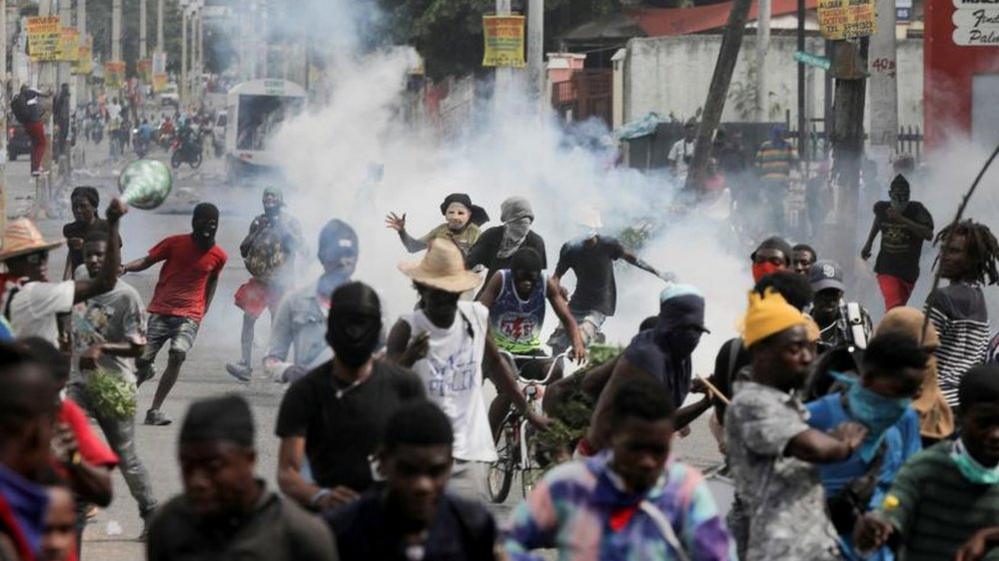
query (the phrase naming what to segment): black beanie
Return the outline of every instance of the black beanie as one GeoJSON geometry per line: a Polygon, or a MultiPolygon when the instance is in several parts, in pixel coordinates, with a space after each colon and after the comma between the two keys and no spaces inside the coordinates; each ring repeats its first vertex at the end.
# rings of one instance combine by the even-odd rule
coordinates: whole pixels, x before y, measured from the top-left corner
{"type": "Polygon", "coordinates": [[[751,259],[755,261],[756,252],[762,249],[775,249],[779,250],[784,254],[787,264],[790,264],[793,252],[792,247],[786,240],[778,236],[773,236],[763,241],[756,250],[751,255],[751,259]]]}
{"type": "Polygon", "coordinates": [[[236,395],[223,396],[196,401],[189,407],[182,426],[179,439],[181,443],[205,441],[228,441],[242,446],[253,447],[255,435],[253,415],[247,402],[243,397],[236,395]]]}

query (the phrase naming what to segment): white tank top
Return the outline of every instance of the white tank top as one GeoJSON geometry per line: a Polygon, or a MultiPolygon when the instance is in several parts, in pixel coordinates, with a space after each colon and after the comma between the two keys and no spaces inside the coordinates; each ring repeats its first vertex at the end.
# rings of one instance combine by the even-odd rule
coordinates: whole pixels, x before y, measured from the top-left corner
{"type": "Polygon", "coordinates": [[[428,398],[442,408],[451,420],[454,431],[453,457],[459,460],[489,462],[495,461],[497,457],[492,437],[482,390],[483,374],[482,366],[490,311],[478,302],[458,302],[458,313],[452,326],[444,330],[432,324],[421,310],[402,317],[410,326],[412,339],[425,332],[430,334],[428,355],[414,364],[412,369],[424,383],[428,398]]]}

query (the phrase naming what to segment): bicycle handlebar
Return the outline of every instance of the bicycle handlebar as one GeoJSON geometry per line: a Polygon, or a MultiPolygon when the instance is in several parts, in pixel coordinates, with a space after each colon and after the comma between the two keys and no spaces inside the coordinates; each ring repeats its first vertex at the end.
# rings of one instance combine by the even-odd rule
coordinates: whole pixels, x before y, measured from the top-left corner
{"type": "Polygon", "coordinates": [[[505,350],[499,349],[499,354],[505,358],[516,373],[518,381],[525,384],[534,383],[545,385],[549,383],[559,361],[567,362],[569,357],[569,349],[557,355],[552,356],[540,355],[515,355],[505,350]],[[528,379],[521,376],[521,368],[517,368],[517,359],[526,360],[552,360],[543,379],[539,380],[528,379]]]}

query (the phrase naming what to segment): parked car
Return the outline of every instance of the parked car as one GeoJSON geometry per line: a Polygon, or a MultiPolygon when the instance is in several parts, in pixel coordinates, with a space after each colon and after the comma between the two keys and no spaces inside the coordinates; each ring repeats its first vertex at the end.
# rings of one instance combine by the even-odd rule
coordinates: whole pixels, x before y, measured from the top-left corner
{"type": "Polygon", "coordinates": [[[21,155],[30,155],[32,147],[30,138],[21,124],[12,115],[8,115],[7,120],[7,157],[9,161],[16,161],[17,157],[21,155]]]}

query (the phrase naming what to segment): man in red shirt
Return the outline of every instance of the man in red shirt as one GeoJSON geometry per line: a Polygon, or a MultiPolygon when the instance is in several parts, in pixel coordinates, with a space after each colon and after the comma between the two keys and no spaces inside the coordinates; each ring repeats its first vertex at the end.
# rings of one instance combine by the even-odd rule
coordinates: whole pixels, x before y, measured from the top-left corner
{"type": "Polygon", "coordinates": [[[138,385],[154,377],[152,365],[159,351],[168,340],[170,344],[168,364],[159,383],[151,407],[146,414],[145,425],[167,426],[173,421],[159,410],[177,380],[187,353],[192,347],[200,324],[212,301],[220,274],[227,260],[227,255],[215,242],[215,235],[218,229],[219,213],[218,208],[209,203],[200,203],[193,210],[192,233],[168,237],[152,248],[146,256],[124,265],[124,273],[142,271],[161,261],[165,262],[161,269],[153,297],[148,306],[149,318],[147,332],[147,345],[142,356],[136,360],[138,385]]]}

